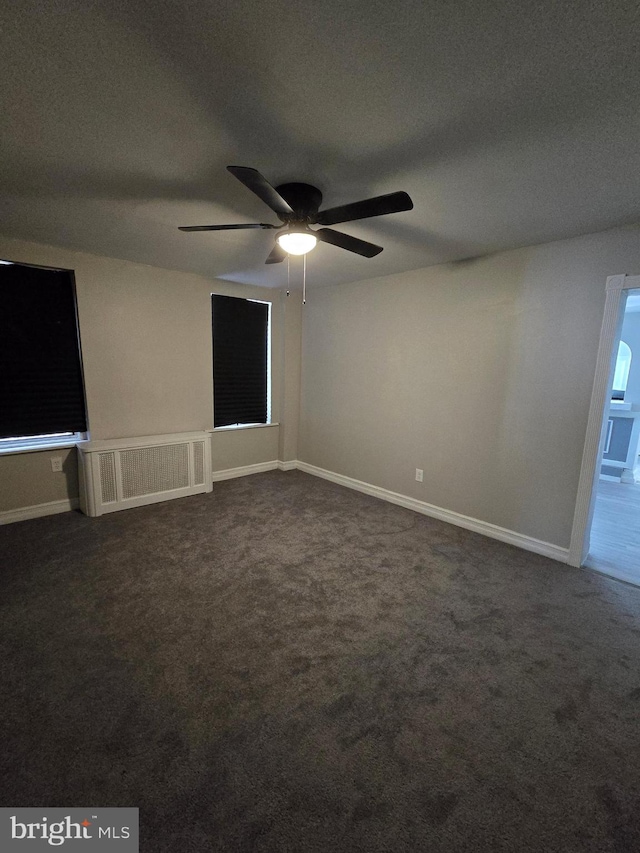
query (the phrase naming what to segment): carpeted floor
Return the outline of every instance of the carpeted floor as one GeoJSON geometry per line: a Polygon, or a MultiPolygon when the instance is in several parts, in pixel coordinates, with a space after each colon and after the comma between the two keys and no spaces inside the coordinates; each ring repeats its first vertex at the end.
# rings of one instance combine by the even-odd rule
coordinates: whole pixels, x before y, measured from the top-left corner
{"type": "Polygon", "coordinates": [[[640,589],[550,561],[297,472],[274,472],[216,484],[213,493],[91,519],[76,512],[0,527],[0,806],[139,806],[142,852],[265,851],[272,853],[450,851],[634,851],[640,847],[640,589]]]}

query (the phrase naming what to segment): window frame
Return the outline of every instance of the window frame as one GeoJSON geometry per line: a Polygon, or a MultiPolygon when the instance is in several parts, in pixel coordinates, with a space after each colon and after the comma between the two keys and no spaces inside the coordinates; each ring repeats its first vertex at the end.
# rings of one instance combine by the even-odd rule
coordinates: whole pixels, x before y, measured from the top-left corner
{"type": "Polygon", "coordinates": [[[41,451],[52,449],[60,449],[74,447],[80,442],[88,439],[88,432],[76,432],[56,435],[39,435],[20,437],[0,439],[0,456],[26,452],[41,451]]]}
{"type": "MultiPolygon", "coordinates": [[[[273,301],[265,300],[225,293],[210,292],[210,296],[212,311],[213,313],[213,297],[224,296],[260,304],[267,305],[266,354],[266,422],[252,422],[231,424],[215,427],[215,411],[213,425],[211,432],[230,431],[246,429],[266,428],[280,425],[272,420],[272,323],[273,301]]],[[[215,386],[215,368],[214,359],[212,359],[212,390],[215,386]]],[[[212,352],[214,344],[212,327],[212,352]]]]}
{"type": "Polygon", "coordinates": [[[74,314],[79,363],[85,412],[86,431],[29,435],[25,436],[7,437],[0,439],[0,456],[28,452],[75,447],[80,442],[90,439],[90,429],[80,325],[78,310],[77,289],[75,270],[63,267],[32,263],[20,260],[10,260],[3,257],[0,261],[1,266],[19,266],[56,272],[64,272],[69,275],[73,294],[74,314]]]}

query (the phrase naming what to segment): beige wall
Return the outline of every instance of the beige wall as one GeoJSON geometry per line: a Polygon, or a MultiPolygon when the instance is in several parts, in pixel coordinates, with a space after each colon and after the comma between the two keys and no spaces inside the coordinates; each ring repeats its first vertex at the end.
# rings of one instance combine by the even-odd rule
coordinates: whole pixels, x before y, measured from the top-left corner
{"type": "Polygon", "coordinates": [[[640,272],[640,230],[629,228],[494,255],[480,260],[445,265],[357,283],[317,289],[309,295],[303,317],[302,386],[299,458],[306,462],[564,547],[569,542],[603,310],[607,274],[640,272]],[[415,482],[415,468],[424,469],[424,483],[415,482]]]}
{"type": "Polygon", "coordinates": [[[297,459],[300,409],[300,368],[303,303],[301,291],[292,291],[289,296],[283,294],[281,304],[284,345],[281,350],[281,361],[280,374],[282,378],[281,417],[281,424],[279,437],[278,460],[289,461],[297,459]]]}
{"type": "Polygon", "coordinates": [[[279,426],[243,429],[218,430],[212,437],[212,468],[214,472],[264,462],[278,460],[279,426]]]}
{"type": "MultiPolygon", "coordinates": [[[[242,286],[193,275],[0,238],[0,258],[75,269],[90,422],[94,439],[211,428],[212,416],[210,292],[273,300],[273,418],[280,427],[212,433],[213,470],[294,458],[562,546],[568,546],[603,307],[605,276],[619,272],[640,273],[640,230],[629,228],[353,284],[315,288],[301,310],[300,295],[242,286]],[[424,484],[414,482],[415,468],[424,468],[424,484]]],[[[75,453],[55,451],[0,457],[0,511],[76,496],[75,453]],[[64,455],[67,471],[62,475],[50,471],[50,456],[64,455]]]]}
{"type": "MultiPolygon", "coordinates": [[[[211,311],[210,294],[214,293],[272,301],[272,420],[282,422],[285,376],[297,369],[285,363],[299,351],[299,338],[285,345],[284,330],[287,323],[296,335],[296,299],[285,306],[285,292],[230,283],[214,279],[0,237],[0,258],[75,270],[89,426],[92,440],[178,432],[212,428],[213,412],[211,311]]],[[[51,497],[51,485],[56,479],[36,477],[32,454],[0,458],[0,499],[5,510],[65,497],[62,489],[54,489],[57,498],[51,497]],[[23,470],[24,484],[17,488],[23,470]]],[[[212,448],[219,467],[226,468],[278,458],[279,427],[269,431],[269,439],[256,439],[255,430],[240,431],[234,440],[231,464],[223,458],[226,438],[218,444],[217,433],[212,436],[212,448]]],[[[288,425],[288,441],[295,446],[297,429],[296,387],[288,394],[287,415],[296,422],[288,425]]]]}
{"type": "Polygon", "coordinates": [[[75,448],[61,448],[56,450],[6,455],[0,456],[0,512],[56,501],[77,499],[78,493],[77,457],[75,448]],[[62,472],[53,472],[51,466],[51,457],[62,457],[62,472]]]}

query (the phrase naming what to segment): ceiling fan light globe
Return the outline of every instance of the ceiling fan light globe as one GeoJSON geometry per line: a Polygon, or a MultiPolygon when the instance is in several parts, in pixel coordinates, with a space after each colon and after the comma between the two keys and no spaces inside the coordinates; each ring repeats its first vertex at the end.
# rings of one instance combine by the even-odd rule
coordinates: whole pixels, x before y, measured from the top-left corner
{"type": "Polygon", "coordinates": [[[317,243],[317,239],[314,234],[309,231],[288,231],[277,235],[277,241],[281,248],[289,254],[298,255],[304,255],[313,249],[317,243]]]}

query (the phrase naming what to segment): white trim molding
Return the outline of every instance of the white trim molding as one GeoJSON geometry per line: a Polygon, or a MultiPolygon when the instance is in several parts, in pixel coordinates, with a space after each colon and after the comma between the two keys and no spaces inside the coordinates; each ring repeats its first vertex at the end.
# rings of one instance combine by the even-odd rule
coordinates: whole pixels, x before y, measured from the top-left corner
{"type": "MultiPolygon", "coordinates": [[[[79,508],[79,498],[61,500],[24,507],[4,511],[0,511],[0,525],[71,511],[79,508]]],[[[298,464],[296,460],[284,462],[277,460],[218,471],[212,473],[212,482],[220,481],[278,469],[284,471],[294,470],[298,464]]]]}
{"type": "MultiPolygon", "coordinates": [[[[212,472],[212,483],[274,470],[289,471],[296,469],[419,513],[544,556],[563,563],[569,562],[569,549],[565,548],[471,517],[395,492],[297,460],[274,460],[212,472]]],[[[78,508],[78,499],[53,502],[0,513],[0,523],[7,523],[72,510],[78,508]]]]}
{"type": "Polygon", "coordinates": [[[216,482],[273,470],[289,471],[297,468],[299,463],[295,460],[286,461],[276,460],[233,468],[216,471],[212,472],[212,482],[216,482]]]}
{"type": "Polygon", "coordinates": [[[414,511],[469,530],[564,563],[568,563],[569,549],[536,539],[496,525],[424,502],[420,500],[398,493],[343,475],[320,468],[302,461],[297,461],[297,468],[302,471],[414,511]]]}
{"type": "Polygon", "coordinates": [[[216,482],[250,475],[278,469],[282,463],[277,460],[273,460],[260,463],[215,471],[212,474],[212,482],[216,482]]]}
{"type": "Polygon", "coordinates": [[[77,446],[80,441],[86,441],[84,438],[71,439],[67,437],[66,439],[57,441],[53,440],[41,441],[41,443],[31,442],[16,442],[4,445],[0,444],[0,456],[5,456],[36,452],[54,451],[64,449],[69,449],[77,446]]]}
{"type": "Polygon", "coordinates": [[[205,430],[213,435],[214,435],[220,432],[234,431],[238,431],[250,429],[265,428],[278,427],[280,426],[279,422],[271,422],[267,423],[239,424],[229,425],[205,430]]]}
{"type": "Polygon", "coordinates": [[[77,442],[78,449],[83,452],[107,452],[113,450],[124,450],[166,444],[179,443],[191,440],[202,440],[207,437],[208,430],[179,433],[164,434],[116,439],[91,440],[77,442]]]}
{"type": "Polygon", "coordinates": [[[640,288],[640,276],[614,275],[606,279],[606,297],[597,358],[576,500],[568,562],[575,567],[583,565],[588,555],[590,530],[594,512],[596,485],[600,472],[600,466],[606,433],[605,412],[608,408],[616,356],[614,345],[620,335],[626,300],[626,290],[640,288]]]}
{"type": "Polygon", "coordinates": [[[76,497],[72,499],[65,499],[9,510],[0,512],[0,524],[7,524],[70,511],[78,509],[79,505],[79,501],[76,497]]]}

